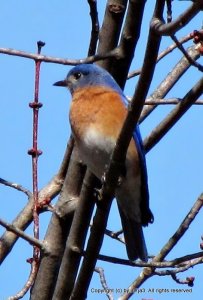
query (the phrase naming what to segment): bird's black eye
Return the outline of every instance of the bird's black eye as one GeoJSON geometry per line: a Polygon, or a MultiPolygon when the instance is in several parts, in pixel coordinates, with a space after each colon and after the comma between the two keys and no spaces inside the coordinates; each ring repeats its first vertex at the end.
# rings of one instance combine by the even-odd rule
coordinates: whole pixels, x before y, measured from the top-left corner
{"type": "Polygon", "coordinates": [[[81,77],[82,73],[78,72],[74,74],[74,78],[77,80],[81,77]]]}

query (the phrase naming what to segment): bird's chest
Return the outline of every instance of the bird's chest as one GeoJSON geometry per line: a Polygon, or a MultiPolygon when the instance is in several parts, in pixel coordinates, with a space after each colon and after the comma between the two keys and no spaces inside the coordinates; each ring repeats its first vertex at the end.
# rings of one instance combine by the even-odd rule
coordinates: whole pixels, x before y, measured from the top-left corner
{"type": "Polygon", "coordinates": [[[101,178],[103,174],[105,169],[105,165],[109,163],[110,157],[111,154],[116,142],[116,137],[109,133],[109,128],[113,129],[110,123],[108,122],[106,117],[109,113],[109,102],[107,106],[105,101],[101,101],[102,99],[97,95],[92,94],[90,98],[90,93],[87,95],[83,93],[77,93],[74,97],[71,105],[70,114],[70,121],[74,137],[79,150],[80,156],[83,161],[97,177],[101,178]]]}

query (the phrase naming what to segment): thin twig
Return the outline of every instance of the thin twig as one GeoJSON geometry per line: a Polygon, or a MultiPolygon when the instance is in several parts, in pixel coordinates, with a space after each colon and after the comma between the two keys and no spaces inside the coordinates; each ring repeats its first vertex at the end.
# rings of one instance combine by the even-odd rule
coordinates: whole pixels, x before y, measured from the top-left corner
{"type": "Polygon", "coordinates": [[[23,288],[22,288],[20,292],[18,292],[15,296],[11,296],[7,299],[10,300],[17,300],[23,298],[24,296],[29,290],[32,286],[35,280],[38,268],[38,262],[34,260],[31,263],[31,269],[29,277],[26,283],[23,288]]]}
{"type": "MultiPolygon", "coordinates": [[[[189,212],[182,222],[179,227],[174,234],[168,241],[160,251],[158,255],[157,255],[153,258],[152,262],[159,262],[163,261],[168,254],[174,247],[182,237],[189,228],[189,227],[199,212],[203,205],[203,194],[201,194],[198,198],[189,212]]],[[[128,292],[122,295],[119,299],[120,300],[126,300],[130,298],[133,294],[133,291],[137,288],[141,286],[147,279],[154,275],[155,268],[144,268],[140,274],[130,286],[127,290],[128,290],[128,292]]]]}
{"type": "MultiPolygon", "coordinates": [[[[183,75],[188,69],[191,66],[187,59],[183,56],[174,67],[162,81],[158,86],[154,92],[150,95],[150,99],[152,100],[154,99],[158,100],[159,99],[163,99],[166,95],[174,86],[183,75]]],[[[156,104],[155,106],[151,106],[145,107],[144,108],[141,114],[139,122],[143,122],[156,107],[156,104]]],[[[200,53],[196,50],[196,46],[194,45],[187,49],[189,55],[195,60],[196,60],[200,57],[200,53]]]]}
{"type": "MultiPolygon", "coordinates": [[[[172,44],[160,53],[157,58],[157,63],[167,55],[177,48],[177,45],[178,44],[174,43],[172,44]]],[[[142,70],[141,68],[139,69],[138,69],[129,73],[127,78],[130,79],[140,74],[142,70]]],[[[179,43],[182,44],[186,43],[187,42],[193,38],[191,34],[189,34],[179,40],[179,43]]]]}
{"type": "MultiPolygon", "coordinates": [[[[163,261],[157,262],[152,260],[148,262],[138,261],[132,262],[126,259],[122,259],[117,257],[108,256],[100,254],[98,257],[99,260],[108,262],[110,263],[124,265],[134,267],[140,267],[159,268],[178,268],[187,267],[189,263],[192,266],[202,263],[203,257],[203,251],[191,254],[190,254],[180,257],[174,259],[170,261],[163,261]]],[[[82,254],[85,255],[85,253],[82,254]]]]}
{"type": "Polygon", "coordinates": [[[29,197],[33,196],[32,195],[32,193],[27,189],[21,185],[13,182],[8,181],[2,178],[0,178],[0,184],[2,184],[6,186],[8,186],[24,193],[29,197]]]}
{"type": "Polygon", "coordinates": [[[202,94],[203,88],[203,78],[201,78],[185,96],[181,102],[169,113],[165,119],[161,121],[159,125],[150,133],[148,137],[146,137],[144,141],[144,145],[146,152],[150,151],[163,137],[177,122],[185,113],[192,105],[202,94]]]}
{"type": "MultiPolygon", "coordinates": [[[[161,99],[155,99],[147,98],[145,101],[144,105],[176,105],[180,103],[183,99],[181,98],[177,98],[161,99]]],[[[200,100],[196,100],[193,104],[194,105],[203,105],[203,101],[201,98],[200,100]]],[[[127,97],[127,98],[129,101],[130,102],[132,98],[133,97],[127,97]]]]}
{"type": "Polygon", "coordinates": [[[203,66],[194,60],[188,53],[183,46],[178,40],[175,35],[171,35],[172,40],[175,42],[178,48],[183,54],[186,58],[190,64],[197,68],[198,70],[202,72],[203,70],[203,66]]]}
{"type": "Polygon", "coordinates": [[[117,49],[114,49],[106,53],[102,54],[98,54],[84,58],[80,59],[70,59],[60,58],[49,56],[39,54],[31,53],[19,50],[8,48],[0,48],[0,53],[9,55],[21,57],[38,61],[49,63],[53,63],[67,65],[72,65],[72,66],[84,63],[92,63],[100,60],[104,60],[112,57],[116,57],[120,54],[117,53],[117,49]]]}
{"type": "Polygon", "coordinates": [[[28,235],[23,231],[12,224],[11,224],[0,218],[0,225],[7,229],[7,230],[12,232],[16,234],[19,238],[20,237],[30,243],[31,245],[36,246],[38,247],[44,251],[45,249],[45,247],[44,243],[40,241],[40,240],[30,236],[31,235],[28,235]]]}
{"type": "Polygon", "coordinates": [[[178,278],[176,274],[171,274],[172,279],[177,283],[180,284],[185,284],[189,286],[189,287],[193,287],[195,278],[193,277],[185,277],[187,278],[183,280],[183,279],[178,278]]]}
{"type": "Polygon", "coordinates": [[[124,238],[118,236],[124,231],[120,230],[119,232],[114,232],[107,229],[106,228],[105,233],[106,235],[112,238],[117,240],[118,241],[122,243],[125,243],[124,238]]]}
{"type": "Polygon", "coordinates": [[[95,267],[95,272],[97,272],[98,273],[100,277],[100,281],[106,295],[109,300],[113,300],[114,299],[112,291],[113,290],[109,288],[107,284],[103,268],[99,267],[95,267]]]}

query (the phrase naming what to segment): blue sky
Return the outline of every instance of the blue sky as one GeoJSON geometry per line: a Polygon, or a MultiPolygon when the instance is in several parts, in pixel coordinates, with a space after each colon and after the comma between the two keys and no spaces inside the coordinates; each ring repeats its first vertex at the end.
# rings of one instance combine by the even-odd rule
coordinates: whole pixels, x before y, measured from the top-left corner
{"type": "MultiPolygon", "coordinates": [[[[147,155],[151,207],[155,216],[155,223],[144,230],[149,253],[156,254],[174,232],[187,213],[202,190],[203,142],[202,144],[203,106],[194,106],[154,149],[150,151],[147,155]]],[[[28,1],[7,0],[1,3],[0,19],[1,31],[0,47],[13,48],[30,52],[36,52],[36,41],[41,40],[47,43],[41,52],[47,55],[68,58],[86,58],[89,41],[91,25],[87,1],[80,0],[74,1],[28,1]]],[[[0,54],[0,62],[2,75],[0,80],[1,100],[1,115],[0,122],[2,138],[0,162],[1,177],[11,181],[19,183],[28,188],[32,189],[31,166],[31,160],[26,151],[32,147],[32,111],[27,104],[33,100],[34,76],[34,61],[0,54]]],[[[70,95],[64,90],[53,87],[53,82],[64,78],[70,67],[54,64],[42,64],[41,66],[40,100],[43,104],[39,117],[39,147],[44,152],[39,161],[39,188],[43,187],[57,171],[60,165],[70,133],[70,127],[68,121],[68,111],[70,103],[70,95]]],[[[25,242],[20,240],[13,249],[12,253],[0,268],[0,300],[4,299],[20,290],[28,277],[29,269],[26,259],[32,255],[32,248],[25,242]]],[[[160,289],[182,288],[188,287],[178,285],[168,277],[153,277],[142,286],[145,290],[133,299],[175,299],[179,300],[196,299],[202,292],[202,268],[198,266],[179,276],[184,279],[187,275],[197,277],[191,293],[180,293],[172,294],[166,291],[160,294],[160,289]],[[148,292],[148,288],[155,288],[155,293],[148,292]]],[[[107,264],[99,261],[97,265],[104,268],[108,285],[115,290],[127,288],[139,273],[140,269],[107,264]]],[[[169,254],[168,259],[199,251],[200,238],[203,233],[201,228],[202,211],[174,251],[169,254]]],[[[20,193],[1,185],[0,189],[1,197],[1,211],[0,216],[10,222],[26,203],[26,197],[20,193]]],[[[152,13],[153,1],[148,1],[136,58],[132,65],[131,70],[138,68],[142,65],[143,54],[149,25],[148,20],[152,13]]],[[[194,67],[189,71],[167,97],[182,97],[188,90],[202,75],[194,67]]],[[[177,50],[169,59],[158,64],[156,74],[150,90],[151,93],[182,55],[177,50]]],[[[171,107],[159,107],[141,126],[143,138],[149,134],[154,127],[170,111],[171,107]]],[[[125,248],[106,236],[101,253],[126,258],[125,248]]],[[[116,230],[120,228],[120,223],[115,202],[108,223],[108,229],[116,230]]],[[[182,30],[177,36],[181,37],[202,25],[202,15],[199,14],[187,28],[182,30]]],[[[41,226],[41,238],[43,238],[50,214],[40,216],[41,226]]],[[[133,78],[127,83],[125,91],[126,95],[132,95],[137,79],[133,78]]],[[[99,277],[96,273],[91,283],[91,289],[101,288],[99,277]]],[[[101,25],[106,1],[98,1],[101,25]]],[[[176,6],[175,13],[179,13],[183,7],[188,6],[188,2],[174,2],[176,6]]],[[[105,299],[106,297],[90,291],[88,299],[105,299]]],[[[161,45],[161,50],[171,44],[171,40],[165,37],[161,45]]],[[[32,234],[31,226],[26,232],[32,234]]],[[[24,299],[29,299],[29,295],[25,295],[24,299]]],[[[115,299],[119,296],[115,292],[115,299]]],[[[0,234],[4,229],[0,228],[0,234]]]]}

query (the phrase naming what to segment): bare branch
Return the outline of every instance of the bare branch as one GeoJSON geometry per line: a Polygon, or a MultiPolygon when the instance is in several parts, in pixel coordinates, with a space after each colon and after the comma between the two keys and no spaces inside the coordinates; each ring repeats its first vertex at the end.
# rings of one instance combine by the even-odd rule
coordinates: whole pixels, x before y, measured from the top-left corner
{"type": "Polygon", "coordinates": [[[50,255],[46,255],[42,252],[39,270],[34,284],[31,291],[31,300],[37,300],[52,299],[53,294],[56,283],[61,262],[63,256],[66,243],[69,233],[73,218],[74,213],[78,203],[81,188],[81,184],[83,180],[84,174],[84,168],[78,160],[77,148],[74,147],[61,193],[58,201],[55,206],[57,213],[53,214],[48,228],[44,239],[47,247],[48,247],[50,255]],[[47,280],[43,280],[44,277],[47,280]]]}
{"type": "Polygon", "coordinates": [[[90,9],[90,14],[92,23],[92,27],[90,43],[88,52],[88,56],[91,56],[95,54],[96,50],[97,43],[98,39],[99,29],[99,24],[97,8],[97,0],[88,0],[88,2],[90,9]]]}
{"type": "Polygon", "coordinates": [[[178,48],[184,55],[190,64],[198,69],[198,70],[203,71],[203,66],[195,61],[188,53],[184,48],[182,44],[180,43],[179,42],[175,35],[172,35],[171,37],[172,39],[176,44],[178,48]]]}
{"type": "Polygon", "coordinates": [[[179,284],[186,284],[191,287],[195,284],[194,283],[195,278],[193,277],[186,277],[186,279],[184,280],[180,280],[182,279],[177,278],[176,274],[172,274],[171,276],[174,281],[179,284]]]}
{"type": "Polygon", "coordinates": [[[9,297],[8,300],[17,300],[23,298],[24,296],[29,290],[32,286],[35,280],[38,268],[38,261],[33,260],[32,262],[31,260],[31,271],[28,279],[26,283],[20,292],[19,292],[14,296],[9,297]]]}
{"type": "Polygon", "coordinates": [[[118,232],[114,232],[107,229],[105,231],[105,235],[106,235],[112,238],[117,240],[118,241],[122,243],[125,243],[124,238],[119,237],[119,236],[123,231],[122,230],[118,232]]]}
{"type": "MultiPolygon", "coordinates": [[[[201,194],[194,204],[193,206],[187,215],[182,222],[177,230],[160,251],[158,255],[157,255],[153,258],[152,262],[160,262],[164,260],[164,259],[177,243],[188,229],[191,224],[194,220],[203,205],[203,194],[201,194]]],[[[144,268],[137,279],[133,282],[129,288],[127,289],[129,292],[122,295],[119,299],[120,300],[124,300],[128,299],[133,295],[133,291],[137,288],[141,286],[147,279],[154,275],[154,268],[144,268]]]]}
{"type": "Polygon", "coordinates": [[[94,207],[95,203],[95,196],[94,189],[96,177],[88,171],[87,171],[84,179],[82,189],[80,195],[80,200],[76,209],[73,220],[71,228],[66,244],[66,246],[62,260],[58,277],[54,293],[53,298],[58,300],[69,299],[73,288],[80,262],[81,258],[81,254],[83,250],[89,226],[90,221],[94,207]],[[69,279],[67,283],[64,279],[64,277],[69,279]]]}
{"type": "MultiPolygon", "coordinates": [[[[121,29],[127,5],[128,0],[108,0],[106,7],[104,19],[100,32],[99,36],[98,55],[102,55],[108,52],[112,52],[112,49],[116,49],[119,39],[121,29]]],[[[112,62],[111,58],[106,60],[98,63],[100,65],[104,68],[110,72],[111,72],[112,66],[112,62]]]]}
{"type": "Polygon", "coordinates": [[[103,268],[99,267],[95,267],[95,272],[97,272],[99,274],[101,283],[106,295],[109,300],[113,300],[114,299],[113,296],[112,290],[108,287],[105,276],[103,268]]]}
{"type": "MultiPolygon", "coordinates": [[[[161,99],[160,98],[154,99],[156,98],[152,99],[151,98],[151,97],[149,98],[147,98],[144,104],[145,105],[176,105],[180,103],[183,99],[181,98],[177,98],[161,99]]],[[[195,105],[203,105],[203,100],[199,99],[201,100],[197,100],[192,104],[195,105]]],[[[127,97],[128,101],[131,102],[132,97],[127,97]]]]}
{"type": "Polygon", "coordinates": [[[44,243],[42,242],[38,239],[29,235],[28,235],[18,228],[12,224],[11,224],[0,218],[0,225],[1,225],[9,231],[13,232],[14,233],[18,236],[22,238],[31,244],[31,245],[36,246],[43,250],[44,251],[46,251],[44,243]]]}
{"type": "Polygon", "coordinates": [[[8,181],[2,178],[0,178],[0,184],[2,184],[6,186],[8,186],[24,193],[30,198],[32,195],[32,193],[27,189],[21,185],[19,184],[8,181]]]}
{"type": "Polygon", "coordinates": [[[78,59],[66,59],[49,56],[47,56],[39,54],[31,53],[14,49],[8,48],[0,48],[0,53],[9,55],[16,56],[43,62],[49,63],[53,63],[67,65],[72,65],[72,66],[84,63],[92,63],[101,60],[105,60],[109,58],[118,56],[117,51],[116,49],[112,49],[112,50],[103,54],[97,54],[86,58],[78,59]]]}
{"type": "MultiPolygon", "coordinates": [[[[158,55],[157,59],[157,63],[167,55],[177,48],[177,47],[176,43],[174,43],[168,47],[158,55]]],[[[182,44],[186,43],[187,42],[193,38],[191,34],[189,34],[179,40],[179,43],[182,44]]],[[[133,71],[129,73],[127,79],[130,79],[140,74],[142,70],[140,69],[133,71]]]]}
{"type": "MultiPolygon", "coordinates": [[[[155,33],[150,30],[147,49],[146,51],[142,74],[133,98],[132,104],[120,134],[115,148],[113,152],[108,170],[105,175],[106,179],[100,194],[101,200],[96,211],[90,236],[87,246],[86,253],[70,300],[77,300],[75,299],[85,298],[100,249],[101,247],[109,213],[115,189],[119,175],[120,169],[125,160],[125,155],[136,123],[138,119],[151,82],[156,63],[161,37],[153,34],[155,33]]],[[[159,8],[159,12],[163,10],[165,1],[163,1],[159,8]]]]}
{"type": "Polygon", "coordinates": [[[124,265],[134,267],[140,267],[159,268],[175,268],[179,269],[180,268],[184,268],[189,266],[189,268],[195,266],[193,265],[201,264],[203,260],[203,251],[195,253],[190,254],[180,257],[174,259],[170,261],[166,261],[166,260],[158,262],[152,260],[148,262],[147,262],[140,261],[132,262],[126,259],[122,259],[117,257],[108,256],[100,254],[98,257],[99,260],[108,262],[110,263],[124,265]]]}
{"type": "MultiPolygon", "coordinates": [[[[176,65],[173,69],[164,79],[159,85],[155,91],[152,94],[148,100],[158,99],[162,99],[172,88],[188,69],[191,65],[185,57],[183,57],[176,65]]],[[[143,122],[148,115],[157,107],[155,106],[150,106],[144,108],[141,114],[139,122],[143,122]]],[[[188,54],[195,60],[196,60],[200,57],[200,53],[196,50],[196,46],[193,46],[188,48],[188,54]]]]}
{"type": "Polygon", "coordinates": [[[115,79],[122,89],[124,88],[128,72],[133,58],[137,43],[139,39],[142,21],[145,5],[145,1],[130,0],[128,5],[126,17],[121,36],[119,45],[117,50],[120,54],[117,59],[115,59],[112,63],[111,73],[115,79]],[[136,13],[136,19],[135,16],[135,11],[136,13]]]}
{"type": "MultiPolygon", "coordinates": [[[[68,145],[60,168],[58,174],[54,176],[52,180],[39,192],[39,203],[45,203],[47,198],[49,201],[54,198],[60,191],[63,183],[67,168],[69,163],[73,145],[73,141],[74,140],[70,139],[70,143],[68,145]]],[[[12,223],[16,227],[22,230],[24,230],[29,226],[32,221],[33,198],[32,196],[26,205],[16,218],[12,223]]],[[[18,236],[11,232],[5,232],[0,239],[0,262],[2,262],[12,249],[18,238],[18,236]]]]}
{"type": "Polygon", "coordinates": [[[156,18],[156,17],[152,20],[151,25],[152,29],[155,30],[156,33],[161,35],[163,36],[172,35],[183,27],[188,23],[190,22],[190,20],[194,18],[196,14],[198,14],[202,8],[203,7],[202,0],[196,0],[186,11],[177,17],[177,19],[169,23],[165,24],[162,20],[161,18],[156,18]]]}
{"type": "Polygon", "coordinates": [[[146,152],[150,151],[152,147],[156,145],[161,139],[176,123],[184,114],[191,106],[193,102],[194,102],[202,95],[203,87],[203,78],[201,78],[191,90],[187,93],[183,99],[169,114],[150,134],[149,136],[145,138],[144,143],[145,150],[146,152]]]}

